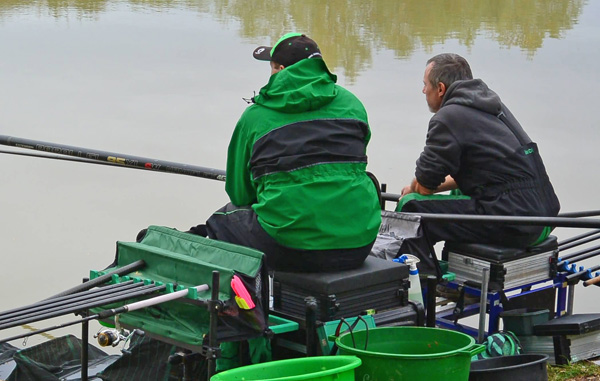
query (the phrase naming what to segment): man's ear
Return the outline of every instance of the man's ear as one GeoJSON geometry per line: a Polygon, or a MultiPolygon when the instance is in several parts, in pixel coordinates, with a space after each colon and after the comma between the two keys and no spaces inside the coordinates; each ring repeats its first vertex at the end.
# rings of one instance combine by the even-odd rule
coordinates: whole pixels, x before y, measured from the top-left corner
{"type": "Polygon", "coordinates": [[[437,89],[439,97],[441,98],[445,95],[446,89],[447,91],[445,84],[441,82],[438,82],[438,89],[437,89]]]}

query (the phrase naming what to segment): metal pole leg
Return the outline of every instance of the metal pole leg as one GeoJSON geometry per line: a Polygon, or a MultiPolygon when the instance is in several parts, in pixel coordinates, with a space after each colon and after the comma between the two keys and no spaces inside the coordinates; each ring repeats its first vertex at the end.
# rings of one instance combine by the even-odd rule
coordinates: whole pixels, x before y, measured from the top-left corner
{"type": "Polygon", "coordinates": [[[431,275],[427,277],[427,291],[426,322],[426,327],[436,327],[436,294],[437,278],[431,275]]]}
{"type": "Polygon", "coordinates": [[[479,319],[478,336],[478,343],[483,343],[485,338],[485,322],[487,310],[487,298],[489,278],[489,268],[484,268],[481,287],[479,319]]]}

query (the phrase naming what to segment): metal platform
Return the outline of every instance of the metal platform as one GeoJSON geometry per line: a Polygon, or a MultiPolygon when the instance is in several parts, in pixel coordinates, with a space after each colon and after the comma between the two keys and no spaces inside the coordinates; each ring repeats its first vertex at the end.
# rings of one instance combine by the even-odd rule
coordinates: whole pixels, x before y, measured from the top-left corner
{"type": "MultiPolygon", "coordinates": [[[[535,299],[539,303],[548,304],[548,293],[556,300],[556,304],[551,309],[557,317],[565,313],[567,306],[567,285],[560,275],[553,279],[547,279],[524,284],[503,290],[490,290],[485,293],[485,309],[487,324],[484,336],[496,332],[500,329],[500,320],[501,314],[511,302],[519,305],[535,299]]],[[[481,301],[482,289],[481,285],[476,285],[455,281],[451,281],[444,285],[450,290],[454,290],[459,296],[458,300],[441,297],[436,298],[436,325],[442,327],[460,331],[475,337],[479,335],[479,327],[463,322],[466,318],[481,314],[481,301]],[[461,300],[460,296],[461,292],[465,297],[461,300]],[[469,304],[469,299],[476,302],[469,304]]]]}

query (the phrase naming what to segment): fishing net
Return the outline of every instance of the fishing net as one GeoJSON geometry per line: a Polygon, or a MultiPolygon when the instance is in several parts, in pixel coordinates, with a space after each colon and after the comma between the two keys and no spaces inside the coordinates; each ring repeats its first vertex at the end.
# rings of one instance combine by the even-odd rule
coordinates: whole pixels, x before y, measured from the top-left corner
{"type": "MultiPolygon", "coordinates": [[[[6,381],[34,380],[39,381],[55,381],[68,379],[68,376],[73,375],[79,376],[81,371],[81,354],[82,344],[81,340],[72,335],[67,335],[37,345],[32,347],[20,350],[14,353],[13,358],[16,366],[6,381]]],[[[94,346],[88,344],[88,363],[91,368],[96,364],[113,361],[113,358],[94,346]]]]}
{"type": "Polygon", "coordinates": [[[15,347],[7,343],[1,343],[0,346],[0,364],[2,364],[6,362],[11,360],[14,354],[18,349],[15,347]]]}
{"type": "MultiPolygon", "coordinates": [[[[124,380],[133,381],[178,381],[182,379],[184,371],[182,365],[175,364],[169,361],[169,358],[179,350],[175,345],[170,344],[144,336],[135,335],[131,340],[128,350],[124,352],[122,356],[104,370],[96,375],[103,381],[120,381],[124,380]]],[[[207,379],[207,374],[206,361],[198,356],[191,362],[187,372],[189,377],[196,381],[203,381],[207,379]]]]}
{"type": "Polygon", "coordinates": [[[15,368],[15,363],[12,358],[17,351],[19,349],[7,343],[2,343],[0,346],[0,380],[6,380],[15,368]]]}

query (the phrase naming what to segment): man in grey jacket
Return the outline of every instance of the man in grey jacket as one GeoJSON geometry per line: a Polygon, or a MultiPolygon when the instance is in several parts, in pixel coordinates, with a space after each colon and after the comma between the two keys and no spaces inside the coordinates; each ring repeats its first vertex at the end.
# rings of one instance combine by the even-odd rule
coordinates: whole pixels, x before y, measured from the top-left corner
{"type": "MultiPolygon", "coordinates": [[[[556,216],[561,206],[550,182],[536,144],[530,139],[516,119],[496,94],[480,79],[473,79],[469,64],[463,57],[452,53],[437,55],[427,61],[423,92],[430,110],[435,115],[430,119],[425,148],[416,162],[415,178],[402,191],[402,195],[396,211],[420,213],[439,213],[485,215],[528,216],[556,216]],[[450,195],[435,195],[445,191],[452,191],[450,195]]],[[[441,241],[488,243],[516,247],[525,247],[540,242],[548,236],[552,229],[541,226],[521,226],[496,224],[426,223],[423,228],[430,244],[441,241]]],[[[415,251],[415,247],[403,247],[402,252],[415,251]]]]}

